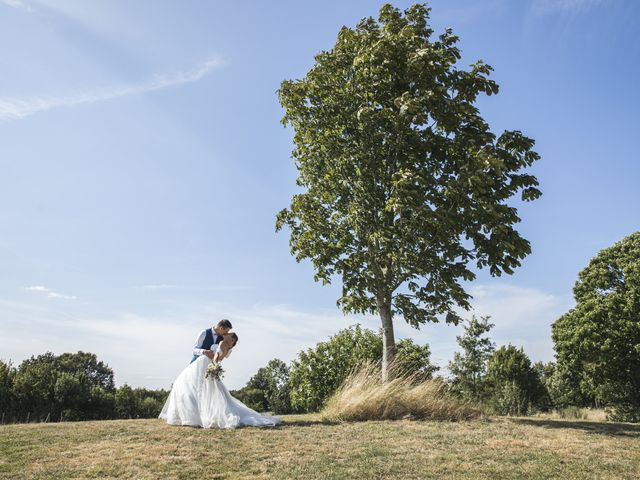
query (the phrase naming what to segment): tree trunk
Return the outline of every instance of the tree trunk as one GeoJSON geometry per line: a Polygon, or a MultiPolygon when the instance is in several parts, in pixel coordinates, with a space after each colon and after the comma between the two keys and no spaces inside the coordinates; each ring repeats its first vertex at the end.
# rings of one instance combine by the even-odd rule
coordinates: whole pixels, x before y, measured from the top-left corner
{"type": "Polygon", "coordinates": [[[379,297],[377,301],[378,307],[378,311],[380,315],[382,326],[383,352],[382,363],[382,381],[387,382],[391,377],[390,368],[393,362],[395,355],[395,342],[392,316],[391,309],[391,298],[390,297],[379,297]]]}

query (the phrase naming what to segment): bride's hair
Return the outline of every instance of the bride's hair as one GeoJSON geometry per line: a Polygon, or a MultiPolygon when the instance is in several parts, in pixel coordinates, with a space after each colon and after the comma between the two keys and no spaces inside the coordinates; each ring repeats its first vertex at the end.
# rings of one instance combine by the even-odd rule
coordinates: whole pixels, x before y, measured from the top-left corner
{"type": "Polygon", "coordinates": [[[229,334],[234,341],[233,348],[238,342],[238,337],[236,333],[234,332],[229,333],[229,334]]]}

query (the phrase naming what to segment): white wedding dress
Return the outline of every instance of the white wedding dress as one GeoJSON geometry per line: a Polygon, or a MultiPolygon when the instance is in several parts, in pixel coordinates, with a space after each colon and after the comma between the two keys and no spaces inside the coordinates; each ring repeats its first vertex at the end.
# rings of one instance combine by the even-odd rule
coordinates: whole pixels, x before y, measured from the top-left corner
{"type": "Polygon", "coordinates": [[[202,355],[183,370],[176,379],[159,417],[172,425],[185,425],[206,428],[235,428],[241,426],[277,426],[280,422],[279,418],[261,414],[251,409],[238,400],[232,397],[222,381],[204,378],[210,361],[206,356],[202,355]]]}

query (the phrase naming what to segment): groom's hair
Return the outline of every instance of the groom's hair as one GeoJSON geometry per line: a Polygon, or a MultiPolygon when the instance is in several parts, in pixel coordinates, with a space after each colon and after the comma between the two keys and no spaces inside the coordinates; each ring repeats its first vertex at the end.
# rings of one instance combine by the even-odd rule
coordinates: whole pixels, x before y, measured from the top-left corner
{"type": "Polygon", "coordinates": [[[231,329],[232,327],[232,325],[230,321],[226,319],[222,319],[217,323],[217,327],[222,328],[231,329]]]}

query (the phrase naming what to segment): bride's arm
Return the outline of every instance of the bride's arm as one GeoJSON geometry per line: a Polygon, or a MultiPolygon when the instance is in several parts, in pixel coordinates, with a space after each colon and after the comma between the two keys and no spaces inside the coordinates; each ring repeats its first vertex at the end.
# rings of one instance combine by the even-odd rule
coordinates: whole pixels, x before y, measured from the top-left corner
{"type": "Polygon", "coordinates": [[[221,343],[214,356],[213,359],[214,362],[220,362],[225,358],[228,356],[229,350],[224,343],[221,343]]]}

